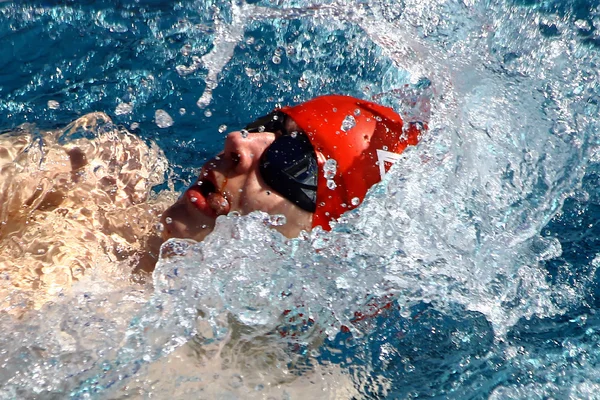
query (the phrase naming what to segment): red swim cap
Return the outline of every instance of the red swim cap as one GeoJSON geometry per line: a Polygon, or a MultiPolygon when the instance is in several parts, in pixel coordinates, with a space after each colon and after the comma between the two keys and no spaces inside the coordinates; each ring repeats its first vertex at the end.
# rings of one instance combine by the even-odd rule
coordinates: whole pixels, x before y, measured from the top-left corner
{"type": "Polygon", "coordinates": [[[340,217],[343,213],[356,207],[364,198],[369,188],[380,181],[385,173],[408,145],[417,145],[423,127],[416,124],[404,127],[401,117],[392,109],[375,103],[347,96],[337,95],[328,95],[319,97],[293,107],[284,107],[281,111],[290,116],[308,136],[315,151],[318,165],[318,175],[316,207],[312,223],[313,227],[321,225],[324,230],[331,230],[329,222],[340,217]]]}

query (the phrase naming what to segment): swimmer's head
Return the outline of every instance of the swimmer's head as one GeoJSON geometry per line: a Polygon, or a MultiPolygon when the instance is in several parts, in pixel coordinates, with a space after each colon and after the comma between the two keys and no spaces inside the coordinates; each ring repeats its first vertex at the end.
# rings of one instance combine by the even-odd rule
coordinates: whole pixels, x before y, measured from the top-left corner
{"type": "Polygon", "coordinates": [[[377,183],[407,146],[417,144],[422,128],[417,124],[404,124],[400,116],[390,108],[348,96],[330,95],[320,97],[292,107],[285,107],[255,121],[241,131],[231,133],[227,136],[224,151],[204,165],[198,179],[173,206],[164,213],[165,237],[191,238],[201,240],[212,231],[217,216],[234,211],[243,215],[258,210],[286,216],[286,223],[276,228],[289,237],[296,237],[300,231],[318,226],[330,230],[330,222],[361,203],[370,187],[377,183]]]}

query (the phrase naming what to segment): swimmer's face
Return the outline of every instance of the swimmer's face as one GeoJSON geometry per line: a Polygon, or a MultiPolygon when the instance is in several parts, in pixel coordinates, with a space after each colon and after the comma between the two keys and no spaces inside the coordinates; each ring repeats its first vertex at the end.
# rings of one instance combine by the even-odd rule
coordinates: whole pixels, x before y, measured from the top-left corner
{"type": "MultiPolygon", "coordinates": [[[[302,209],[276,192],[265,183],[259,171],[259,164],[262,153],[275,141],[276,133],[271,132],[251,133],[245,137],[237,130],[227,136],[223,152],[205,164],[195,184],[186,191],[177,202],[163,213],[162,222],[165,228],[163,232],[163,238],[189,238],[201,241],[214,229],[216,218],[234,211],[242,215],[259,210],[272,215],[281,214],[286,217],[286,223],[275,228],[288,237],[295,237],[303,230],[310,231],[313,214],[302,209]]],[[[296,125],[290,120],[290,130],[296,125]]]]}

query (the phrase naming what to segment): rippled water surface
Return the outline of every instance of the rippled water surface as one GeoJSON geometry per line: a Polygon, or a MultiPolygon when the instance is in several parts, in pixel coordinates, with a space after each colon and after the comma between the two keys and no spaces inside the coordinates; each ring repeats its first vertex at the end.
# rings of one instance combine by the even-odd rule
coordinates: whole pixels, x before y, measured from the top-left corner
{"type": "MultiPolygon", "coordinates": [[[[171,167],[153,191],[183,189],[206,158],[220,149],[225,133],[279,106],[334,92],[372,99],[397,108],[405,119],[429,118],[429,131],[417,148],[412,148],[357,209],[345,215],[330,233],[317,230],[290,241],[268,227],[278,220],[257,212],[245,217],[220,217],[214,233],[201,243],[167,241],[152,278],[146,283],[132,282],[126,270],[97,266],[73,281],[73,286],[18,317],[8,307],[0,316],[4,334],[0,340],[0,398],[292,398],[595,398],[600,387],[600,357],[597,222],[600,215],[598,102],[600,5],[590,1],[343,1],[103,1],[20,2],[0,0],[0,130],[13,131],[22,124],[34,135],[62,127],[88,112],[104,111],[115,123],[162,149],[171,167]]],[[[12,288],[11,298],[20,299],[19,288],[12,288]]],[[[95,141],[106,127],[93,132],[95,141]]],[[[5,282],[15,278],[4,272],[5,282]]]]}

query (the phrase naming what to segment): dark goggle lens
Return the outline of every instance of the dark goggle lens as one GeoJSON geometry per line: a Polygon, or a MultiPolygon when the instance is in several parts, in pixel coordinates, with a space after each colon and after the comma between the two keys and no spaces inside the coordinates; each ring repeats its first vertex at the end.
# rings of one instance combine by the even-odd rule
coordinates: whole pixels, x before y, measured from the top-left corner
{"type": "Polygon", "coordinates": [[[248,125],[245,129],[251,132],[257,132],[264,131],[280,133],[282,134],[266,149],[261,157],[259,168],[260,173],[265,182],[274,190],[306,211],[314,212],[316,208],[316,198],[318,167],[315,153],[308,137],[301,132],[288,133],[285,128],[286,114],[276,111],[248,125]]]}

